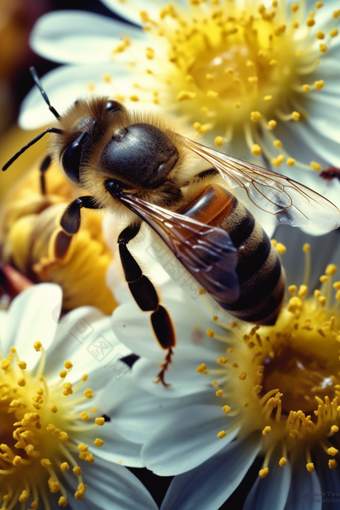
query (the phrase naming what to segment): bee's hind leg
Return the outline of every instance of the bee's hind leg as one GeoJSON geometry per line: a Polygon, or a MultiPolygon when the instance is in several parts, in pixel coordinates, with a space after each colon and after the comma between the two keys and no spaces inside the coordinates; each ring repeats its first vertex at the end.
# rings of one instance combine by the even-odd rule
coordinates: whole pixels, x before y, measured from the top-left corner
{"type": "Polygon", "coordinates": [[[165,381],[165,374],[169,365],[172,361],[173,350],[171,349],[176,345],[175,331],[170,317],[166,309],[160,304],[156,289],[150,280],[144,275],[138,263],[127,248],[127,244],[138,234],[140,227],[140,223],[130,225],[122,231],[118,238],[119,251],[122,265],[127,283],[134,299],[142,311],[151,311],[151,322],[154,333],[161,347],[167,351],[164,361],[161,365],[161,369],[157,376],[156,383],[160,382],[165,386],[170,386],[165,381]]]}

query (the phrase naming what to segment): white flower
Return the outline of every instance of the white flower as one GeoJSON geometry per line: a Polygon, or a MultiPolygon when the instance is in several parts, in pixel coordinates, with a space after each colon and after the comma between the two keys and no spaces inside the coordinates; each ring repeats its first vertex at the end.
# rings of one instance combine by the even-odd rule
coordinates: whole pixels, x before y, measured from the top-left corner
{"type": "MultiPolygon", "coordinates": [[[[255,326],[226,322],[222,316],[212,318],[205,296],[195,299],[186,296],[178,286],[174,293],[172,282],[169,293],[166,284],[162,287],[165,306],[169,309],[176,327],[178,343],[166,378],[171,387],[154,384],[163,353],[152,337],[147,316],[126,300],[113,313],[113,328],[120,341],[142,357],[131,368],[135,383],[155,397],[145,399],[143,424],[146,430],[150,405],[149,435],[142,449],[142,458],[148,468],[160,476],[177,475],[172,482],[162,505],[162,510],[218,509],[240,484],[258,456],[263,458],[258,477],[246,498],[244,508],[278,509],[298,508],[310,500],[311,492],[319,501],[313,501],[314,509],[328,508],[324,492],[337,493],[339,485],[337,458],[339,447],[340,410],[339,377],[340,281],[335,281],[337,269],[334,263],[340,260],[339,232],[316,239],[286,227],[281,227],[276,235],[287,247],[287,252],[283,257],[289,293],[275,326],[255,326]]],[[[134,396],[129,403],[129,419],[132,424],[135,401],[134,396]]]]}
{"type": "Polygon", "coordinates": [[[117,358],[114,363],[108,364],[114,355],[123,356],[130,352],[117,342],[110,328],[110,319],[93,307],[78,308],[67,315],[58,323],[62,298],[60,286],[52,284],[41,284],[30,288],[20,294],[12,303],[8,311],[0,311],[0,374],[1,384],[0,481],[2,509],[40,508],[51,509],[70,504],[73,509],[104,509],[113,507],[123,510],[136,508],[135,501],[139,501],[138,509],[157,510],[157,506],[145,488],[123,465],[141,467],[139,439],[127,440],[116,431],[113,415],[117,414],[119,423],[119,403],[127,399],[132,387],[129,371],[117,358]],[[105,362],[100,358],[107,355],[105,362]]]}
{"type": "MultiPolygon", "coordinates": [[[[297,3],[273,1],[269,3],[221,0],[212,2],[188,1],[168,3],[163,0],[148,2],[140,0],[104,0],[105,4],[116,13],[141,28],[91,13],[62,11],[45,15],[36,24],[31,37],[32,48],[43,57],[71,65],[54,70],[43,79],[43,83],[58,111],[63,112],[76,97],[86,94],[108,94],[130,106],[170,112],[191,123],[210,143],[214,142],[230,154],[268,166],[280,167],[289,176],[298,175],[294,167],[317,170],[333,165],[340,166],[338,144],[339,90],[338,83],[340,76],[338,22],[340,13],[336,1],[316,2],[305,0],[297,3]]],[[[35,87],[24,102],[20,122],[23,127],[31,128],[51,121],[51,115],[35,87]]],[[[315,177],[304,177],[312,182],[315,177]]]]}

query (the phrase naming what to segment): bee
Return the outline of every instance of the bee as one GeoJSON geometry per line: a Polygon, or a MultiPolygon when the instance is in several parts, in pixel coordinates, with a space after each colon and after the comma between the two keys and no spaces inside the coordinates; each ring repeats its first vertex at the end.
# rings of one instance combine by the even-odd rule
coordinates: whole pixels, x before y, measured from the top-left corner
{"type": "Polygon", "coordinates": [[[314,191],[293,180],[247,162],[232,157],[205,146],[190,138],[181,123],[151,114],[129,111],[120,103],[108,97],[100,97],[90,100],[78,99],[62,117],[50,103],[34,68],[30,68],[32,76],[50,110],[60,123],[60,127],[49,127],[25,146],[5,164],[4,171],[26,150],[48,133],[52,133],[50,153],[60,164],[67,178],[90,193],[73,200],[62,215],[61,227],[69,237],[79,232],[82,208],[96,209],[106,208],[127,218],[127,225],[118,236],[119,253],[126,281],[137,304],[142,311],[150,312],[152,330],[166,355],[156,380],[166,386],[165,374],[171,362],[176,341],[175,329],[168,311],[161,305],[156,289],[129,250],[128,243],[138,235],[142,222],[146,223],[164,242],[186,270],[211,297],[234,317],[255,324],[274,325],[284,299],[285,281],[280,260],[267,235],[250,209],[275,217],[276,223],[298,226],[312,225],[327,232],[340,226],[340,211],[335,205],[314,191]],[[246,197],[247,206],[236,196],[241,193],[246,197]]]}

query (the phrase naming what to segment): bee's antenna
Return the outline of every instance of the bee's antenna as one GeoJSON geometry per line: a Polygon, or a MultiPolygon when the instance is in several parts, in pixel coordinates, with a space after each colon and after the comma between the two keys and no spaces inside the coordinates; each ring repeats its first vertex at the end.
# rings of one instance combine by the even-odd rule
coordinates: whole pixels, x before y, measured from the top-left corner
{"type": "Polygon", "coordinates": [[[61,117],[60,115],[53,106],[51,106],[50,102],[46,93],[42,86],[42,85],[36,70],[33,66],[29,68],[29,70],[34,81],[41,93],[41,94],[48,106],[53,115],[59,120],[61,117]]]}
{"type": "Polygon", "coordinates": [[[59,129],[53,127],[49,127],[43,132],[38,135],[26,145],[19,150],[2,168],[2,171],[4,171],[24,152],[30,147],[42,138],[45,134],[50,133],[63,134],[63,131],[59,129]]]}

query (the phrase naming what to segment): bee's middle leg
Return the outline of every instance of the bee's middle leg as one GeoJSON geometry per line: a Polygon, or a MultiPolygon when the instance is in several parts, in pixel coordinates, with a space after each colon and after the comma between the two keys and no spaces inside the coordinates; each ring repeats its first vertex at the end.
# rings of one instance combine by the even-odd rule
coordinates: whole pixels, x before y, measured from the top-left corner
{"type": "Polygon", "coordinates": [[[127,244],[138,234],[140,228],[140,224],[133,224],[124,229],[118,237],[118,241],[120,257],[126,280],[132,295],[138,305],[142,311],[151,311],[151,322],[154,333],[161,347],[168,351],[163,364],[161,364],[161,369],[157,376],[156,383],[161,382],[164,386],[168,386],[164,379],[165,373],[169,365],[172,361],[173,350],[171,349],[176,345],[175,331],[170,317],[167,311],[159,302],[159,298],[156,289],[150,280],[144,275],[138,263],[127,248],[127,244]]]}

